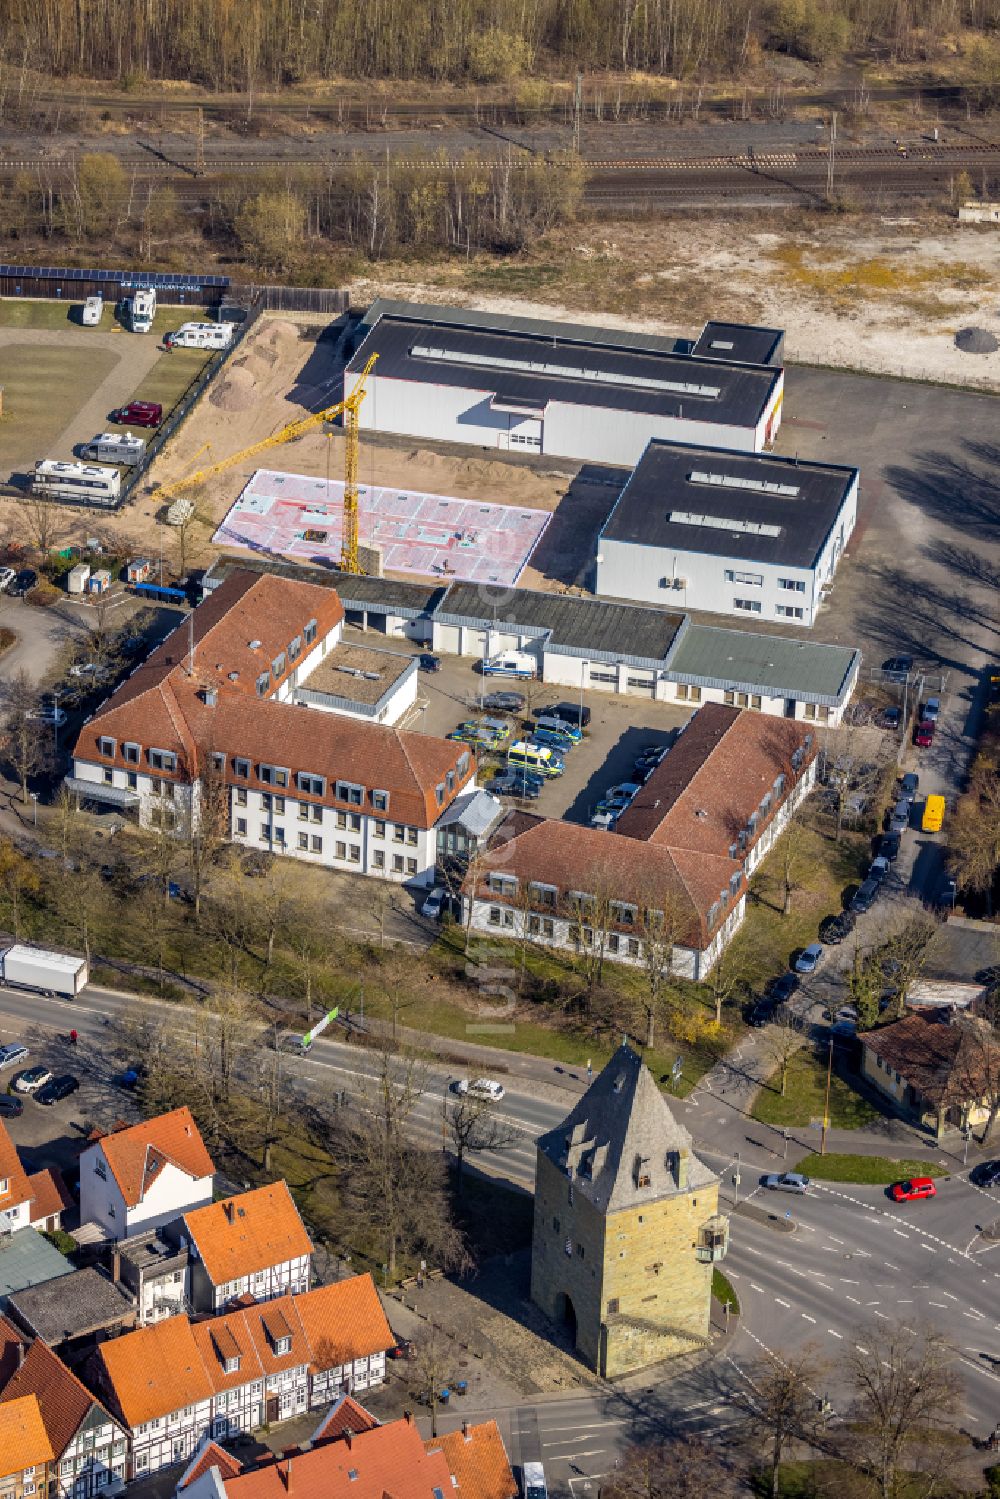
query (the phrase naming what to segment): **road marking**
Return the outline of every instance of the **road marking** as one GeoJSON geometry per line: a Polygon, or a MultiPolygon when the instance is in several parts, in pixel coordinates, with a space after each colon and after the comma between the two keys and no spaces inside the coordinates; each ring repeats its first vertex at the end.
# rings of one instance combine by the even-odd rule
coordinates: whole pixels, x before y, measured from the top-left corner
{"type": "Polygon", "coordinates": [[[887,1315],[877,1310],[875,1310],[873,1315],[883,1320],[888,1320],[887,1315]]]}
{"type": "Polygon", "coordinates": [[[811,1323],[815,1324],[816,1318],[806,1313],[802,1312],[800,1314],[803,1319],[807,1320],[811,1323]]]}
{"type": "Polygon", "coordinates": [[[561,1431],[583,1431],[621,1424],[630,1424],[632,1418],[611,1418],[599,1422],[544,1428],[546,1434],[561,1431]]]}
{"type": "Polygon", "coordinates": [[[942,1291],[941,1294],[953,1301],[957,1301],[958,1297],[952,1293],[946,1291],[942,1291]]]}
{"type": "Polygon", "coordinates": [[[846,1299],[853,1304],[858,1306],[862,1305],[860,1300],[850,1295],[846,1295],[845,1298],[846,1299]]]}
{"type": "Polygon", "coordinates": [[[939,1302],[929,1301],[928,1304],[930,1306],[941,1309],[947,1309],[946,1303],[942,1302],[938,1303],[939,1302]]]}
{"type": "Polygon", "coordinates": [[[893,1233],[898,1236],[908,1239],[911,1236],[907,1233],[897,1228],[893,1228],[893,1233]]]}
{"type": "Polygon", "coordinates": [[[855,1345],[857,1351],[861,1352],[865,1356],[869,1356],[869,1350],[861,1345],[855,1345]]]}
{"type": "Polygon", "coordinates": [[[776,1296],[775,1299],[776,1303],[786,1308],[790,1310],[791,1304],[781,1298],[776,1296]]]}
{"type": "Polygon", "coordinates": [[[758,1293],[762,1293],[762,1288],[751,1280],[750,1284],[752,1289],[758,1293]]]}
{"type": "Polygon", "coordinates": [[[842,1334],[838,1332],[831,1328],[826,1329],[829,1334],[839,1340],[842,1340],[842,1334]]]}
{"type": "Polygon", "coordinates": [[[938,1252],[934,1246],[921,1242],[919,1247],[926,1251],[933,1253],[938,1252]]]}
{"type": "Polygon", "coordinates": [[[859,1281],[847,1278],[841,1278],[841,1283],[856,1285],[860,1285],[859,1281]]]}
{"type": "Polygon", "coordinates": [[[831,1234],[829,1236],[835,1243],[843,1245],[846,1242],[842,1240],[831,1234]]]}

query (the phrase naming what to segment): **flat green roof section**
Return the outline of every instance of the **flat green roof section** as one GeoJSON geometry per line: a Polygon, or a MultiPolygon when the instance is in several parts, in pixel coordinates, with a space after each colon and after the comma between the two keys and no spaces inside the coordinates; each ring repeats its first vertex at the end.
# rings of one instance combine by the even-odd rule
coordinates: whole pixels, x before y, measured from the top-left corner
{"type": "Polygon", "coordinates": [[[693,624],[683,634],[671,661],[669,674],[672,679],[690,684],[755,692],[774,697],[785,697],[832,707],[841,705],[851,693],[860,663],[860,652],[851,648],[693,624]]]}

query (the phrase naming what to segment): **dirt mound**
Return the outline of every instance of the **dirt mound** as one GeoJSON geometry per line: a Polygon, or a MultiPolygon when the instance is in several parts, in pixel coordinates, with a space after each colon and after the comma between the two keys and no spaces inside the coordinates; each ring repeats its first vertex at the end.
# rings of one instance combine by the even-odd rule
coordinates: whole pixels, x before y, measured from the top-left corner
{"type": "Polygon", "coordinates": [[[969,327],[961,330],[956,334],[954,342],[957,348],[964,352],[976,354],[987,354],[995,352],[1000,348],[1000,341],[987,330],[976,327],[969,327]]]}
{"type": "Polygon", "coordinates": [[[255,377],[249,366],[249,360],[244,360],[239,366],[235,366],[220,380],[213,385],[209,392],[209,399],[211,403],[222,410],[235,412],[249,409],[256,402],[256,384],[255,377]]]}

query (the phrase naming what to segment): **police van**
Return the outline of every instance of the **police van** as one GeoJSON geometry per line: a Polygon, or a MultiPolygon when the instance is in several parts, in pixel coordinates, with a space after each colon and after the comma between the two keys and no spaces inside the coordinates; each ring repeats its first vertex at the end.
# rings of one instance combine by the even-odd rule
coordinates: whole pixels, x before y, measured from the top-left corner
{"type": "Polygon", "coordinates": [[[507,762],[509,766],[518,769],[526,769],[548,778],[554,778],[563,774],[565,768],[563,760],[555,754],[551,748],[528,741],[518,741],[513,744],[508,753],[507,762]]]}
{"type": "Polygon", "coordinates": [[[80,448],[80,456],[86,460],[103,464],[108,463],[135,466],[141,462],[145,453],[146,443],[143,438],[130,434],[122,434],[102,433],[80,448]]]}
{"type": "Polygon", "coordinates": [[[166,335],[163,343],[169,348],[182,348],[226,349],[231,342],[233,335],[233,325],[228,323],[218,324],[199,322],[191,322],[182,325],[179,329],[166,335]]]}

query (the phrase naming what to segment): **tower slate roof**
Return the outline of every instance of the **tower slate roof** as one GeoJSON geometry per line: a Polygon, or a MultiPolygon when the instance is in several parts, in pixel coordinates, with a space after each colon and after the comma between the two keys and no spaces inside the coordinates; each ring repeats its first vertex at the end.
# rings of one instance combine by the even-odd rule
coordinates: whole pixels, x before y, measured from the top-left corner
{"type": "Polygon", "coordinates": [[[538,1148],[602,1213],[617,1212],[715,1182],[715,1174],[692,1150],[691,1135],[675,1118],[641,1057],[624,1042],[563,1122],[538,1140],[538,1148]]]}

